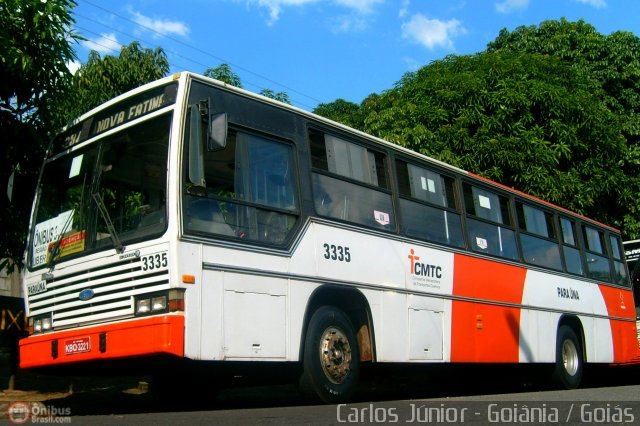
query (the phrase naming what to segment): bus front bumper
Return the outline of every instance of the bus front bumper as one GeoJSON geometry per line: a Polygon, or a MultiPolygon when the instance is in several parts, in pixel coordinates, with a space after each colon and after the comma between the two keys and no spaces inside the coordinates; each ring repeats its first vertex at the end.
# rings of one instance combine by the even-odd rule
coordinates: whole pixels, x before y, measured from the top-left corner
{"type": "Polygon", "coordinates": [[[182,357],[184,353],[184,315],[162,315],[76,329],[30,336],[20,341],[20,368],[30,368],[52,366],[86,361],[103,360],[161,354],[168,354],[182,357]]]}

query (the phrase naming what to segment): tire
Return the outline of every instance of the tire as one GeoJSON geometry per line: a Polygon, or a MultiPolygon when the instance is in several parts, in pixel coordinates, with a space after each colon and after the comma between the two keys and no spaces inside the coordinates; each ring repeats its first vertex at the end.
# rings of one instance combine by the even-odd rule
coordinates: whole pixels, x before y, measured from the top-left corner
{"type": "Polygon", "coordinates": [[[584,363],[582,348],[580,341],[571,327],[564,325],[558,329],[556,348],[556,360],[553,378],[554,383],[561,388],[570,389],[574,389],[578,388],[581,382],[584,363]]]}
{"type": "Polygon", "coordinates": [[[337,308],[330,306],[322,306],[312,316],[308,326],[304,345],[303,360],[303,371],[300,381],[300,390],[302,394],[313,401],[334,404],[348,401],[357,387],[360,369],[359,350],[353,327],[347,316],[337,308]]]}

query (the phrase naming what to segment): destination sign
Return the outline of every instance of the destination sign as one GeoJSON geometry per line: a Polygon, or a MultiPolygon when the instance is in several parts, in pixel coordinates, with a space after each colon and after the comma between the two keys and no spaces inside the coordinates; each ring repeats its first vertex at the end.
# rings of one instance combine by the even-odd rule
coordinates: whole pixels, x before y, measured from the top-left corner
{"type": "Polygon", "coordinates": [[[173,82],[166,85],[152,89],[122,101],[104,110],[99,113],[73,125],[54,139],[53,148],[49,155],[54,155],[93,137],[101,134],[175,103],[177,94],[178,82],[173,82]]]}

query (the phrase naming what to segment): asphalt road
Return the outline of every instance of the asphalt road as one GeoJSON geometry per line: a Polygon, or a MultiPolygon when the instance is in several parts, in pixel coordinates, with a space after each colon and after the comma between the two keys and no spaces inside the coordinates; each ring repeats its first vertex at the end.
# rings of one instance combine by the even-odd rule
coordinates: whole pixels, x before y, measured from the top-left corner
{"type": "MultiPolygon", "coordinates": [[[[219,425],[301,425],[362,424],[467,424],[475,425],[496,424],[640,424],[640,366],[594,369],[585,372],[589,379],[584,389],[561,391],[550,388],[546,379],[550,373],[546,368],[522,368],[510,366],[463,366],[443,368],[386,368],[369,372],[352,403],[339,405],[311,405],[297,394],[295,387],[290,385],[236,386],[223,390],[213,399],[198,401],[181,398],[177,401],[159,399],[154,393],[128,388],[112,386],[83,389],[63,398],[51,399],[37,405],[27,404],[31,417],[36,410],[45,424],[182,425],[212,424],[219,425]]],[[[177,396],[187,389],[190,383],[180,383],[175,386],[177,396]]]]}

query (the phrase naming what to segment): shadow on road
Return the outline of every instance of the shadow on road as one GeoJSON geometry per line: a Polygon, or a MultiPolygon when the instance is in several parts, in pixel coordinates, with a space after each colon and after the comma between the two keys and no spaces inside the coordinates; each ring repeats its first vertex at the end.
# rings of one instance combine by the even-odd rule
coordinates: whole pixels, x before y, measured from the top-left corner
{"type": "MultiPolygon", "coordinates": [[[[226,410],[305,405],[309,403],[299,396],[295,386],[278,384],[269,386],[258,386],[241,378],[239,382],[223,389],[215,396],[208,398],[190,397],[184,398],[192,384],[187,380],[176,380],[172,395],[161,397],[154,392],[149,378],[128,378],[116,382],[113,378],[104,381],[105,385],[100,387],[100,379],[94,379],[74,388],[73,393],[65,397],[47,400],[46,405],[62,408],[69,408],[74,415],[129,414],[138,413],[213,410],[226,410]]],[[[551,389],[547,382],[552,372],[549,366],[475,365],[406,367],[393,365],[364,369],[362,383],[352,402],[368,402],[407,399],[422,399],[525,392],[551,389]]],[[[589,378],[585,386],[594,387],[640,384],[640,366],[621,367],[590,367],[584,374],[589,378]]]]}

